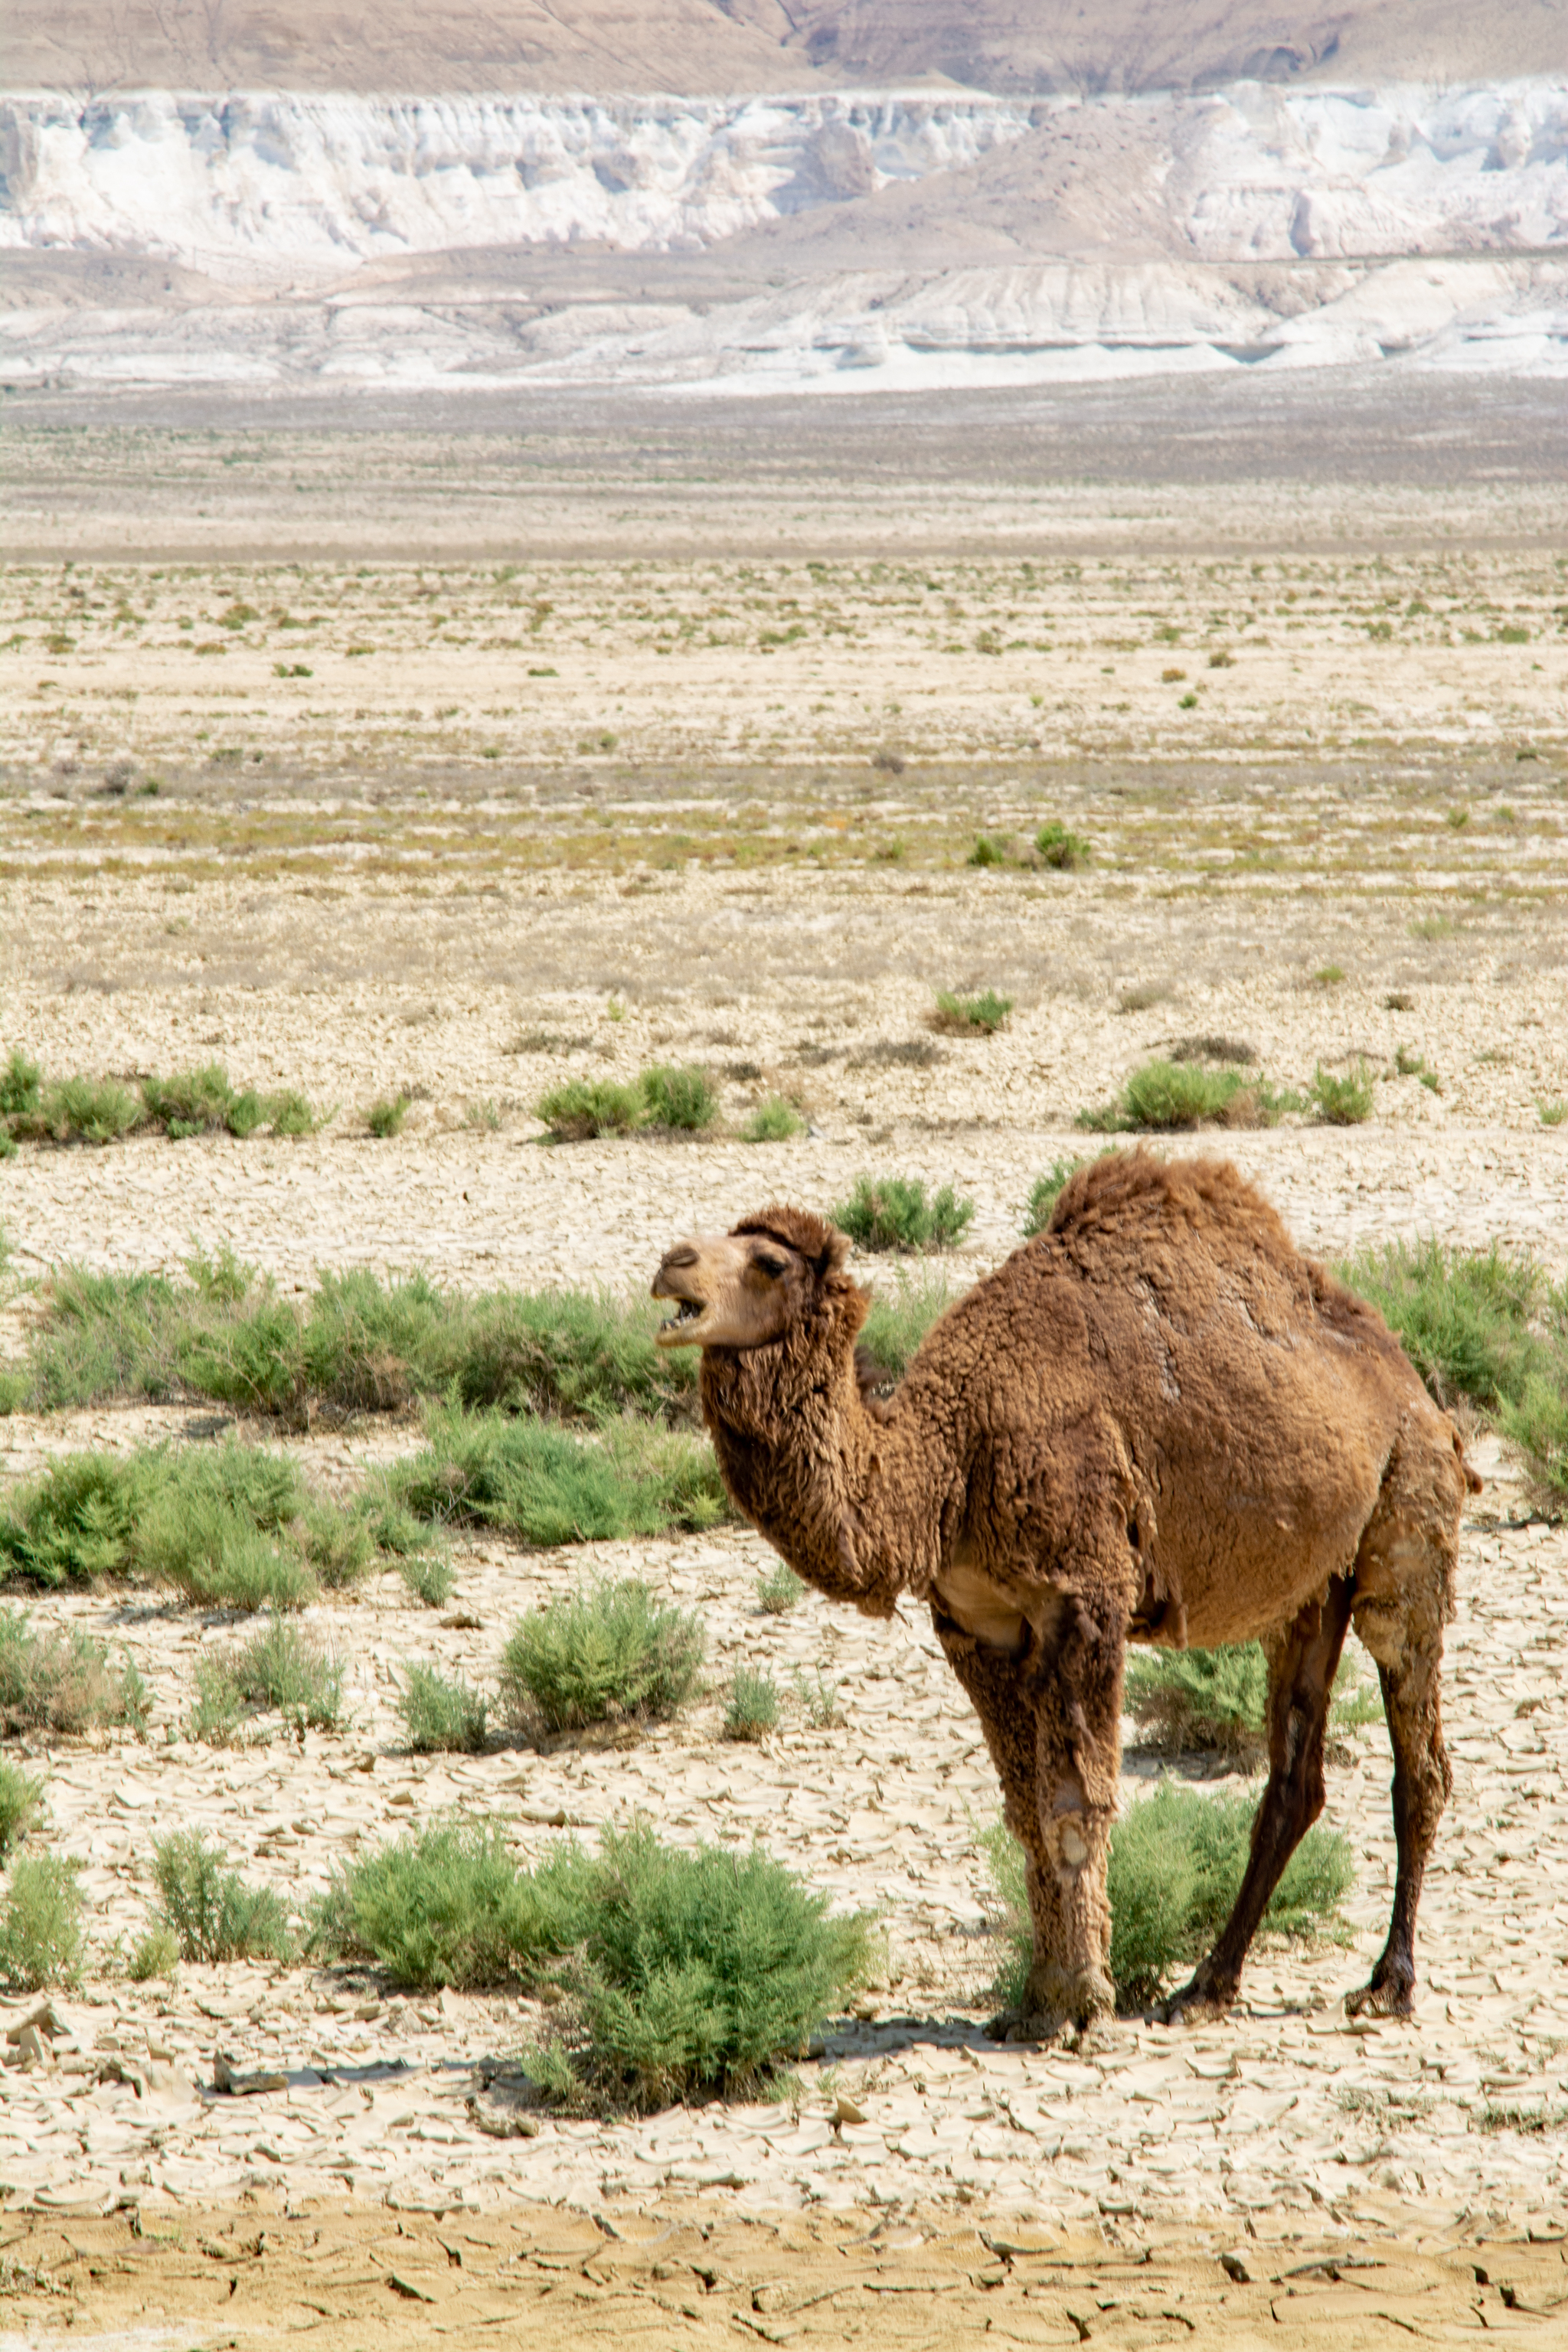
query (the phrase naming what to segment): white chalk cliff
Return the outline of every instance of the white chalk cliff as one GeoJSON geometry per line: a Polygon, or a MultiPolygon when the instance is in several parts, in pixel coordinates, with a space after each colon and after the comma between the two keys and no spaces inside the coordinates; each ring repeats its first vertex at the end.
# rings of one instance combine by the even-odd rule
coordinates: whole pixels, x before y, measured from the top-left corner
{"type": "Polygon", "coordinates": [[[1568,75],[1466,89],[1356,90],[1245,83],[1197,95],[1019,100],[927,92],[707,100],[416,99],[133,93],[79,102],[57,95],[0,98],[0,372],[7,382],[231,383],[277,388],[533,383],[769,390],[1043,381],[1136,371],[1391,361],[1404,365],[1568,373],[1568,75]]]}

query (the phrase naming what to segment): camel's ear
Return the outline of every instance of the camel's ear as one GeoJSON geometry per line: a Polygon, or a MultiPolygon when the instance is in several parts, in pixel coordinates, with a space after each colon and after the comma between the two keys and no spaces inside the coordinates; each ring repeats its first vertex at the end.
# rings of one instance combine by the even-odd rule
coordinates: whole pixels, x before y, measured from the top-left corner
{"type": "Polygon", "coordinates": [[[777,1202],[739,1222],[731,1230],[734,1235],[766,1234],[805,1257],[811,1264],[819,1280],[842,1268],[849,1250],[848,1237],[827,1222],[811,1213],[777,1202]]]}

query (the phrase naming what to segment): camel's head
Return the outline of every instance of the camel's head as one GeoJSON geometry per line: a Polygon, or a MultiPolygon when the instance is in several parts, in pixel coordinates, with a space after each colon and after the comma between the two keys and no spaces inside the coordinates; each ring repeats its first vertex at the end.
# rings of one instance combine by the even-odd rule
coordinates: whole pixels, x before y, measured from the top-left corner
{"type": "Polygon", "coordinates": [[[653,1297],[677,1302],[678,1313],[658,1333],[658,1344],[751,1350],[778,1339],[808,1318],[827,1286],[855,1292],[841,1270],[849,1245],[841,1232],[807,1213],[777,1204],[739,1223],[729,1234],[700,1236],[675,1245],[665,1256],[652,1285],[653,1297]]]}

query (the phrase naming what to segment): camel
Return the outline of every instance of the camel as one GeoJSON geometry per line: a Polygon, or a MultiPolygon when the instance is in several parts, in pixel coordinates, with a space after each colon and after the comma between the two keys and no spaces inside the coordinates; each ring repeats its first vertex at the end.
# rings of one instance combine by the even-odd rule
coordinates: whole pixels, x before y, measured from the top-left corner
{"type": "Polygon", "coordinates": [[[828,1597],[885,1618],[904,1592],[929,1602],[942,1649],[979,1716],[1025,1864],[1035,1948],[1023,2009],[994,2028],[1035,2039],[1080,2033],[1113,2011],[1106,1864],[1117,1793],[1126,1643],[1206,1646],[1259,1638],[1267,1653],[1268,1770],[1242,1885],[1227,1925],[1165,2012],[1172,2021],[1220,2016],[1236,2000],[1248,1948],[1288,1859],[1325,1803],[1324,1749],[1331,1691],[1351,1624],[1377,1664],[1393,1749],[1397,1876],[1387,1942],[1367,1985],[1346,1998],[1352,2013],[1408,2016],[1415,1986],[1415,1923],[1424,1871],[1452,1780],[1441,1731],[1439,1679],[1464,1496],[1479,1488],[1453,1423],[1436,1405],[1381,1317],[1296,1250],[1276,1212],[1226,1161],[1162,1160],[1138,1150],[1081,1168],[1064,1188],[1047,1228],[954,1304],[930,1330],[889,1401],[879,1401],[855,1347],[870,1299],[846,1270],[847,1237],[813,1213],[778,1204],[667,1253],[651,1288],[678,1308],[660,1342],[701,1348],[700,1399],[730,1496],[797,1573],[828,1597]]]}

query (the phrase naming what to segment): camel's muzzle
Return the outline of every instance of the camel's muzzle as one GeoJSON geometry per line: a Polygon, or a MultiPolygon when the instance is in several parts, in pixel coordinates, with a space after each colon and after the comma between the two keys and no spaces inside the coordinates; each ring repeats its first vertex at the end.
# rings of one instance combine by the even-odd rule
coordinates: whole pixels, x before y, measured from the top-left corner
{"type": "Polygon", "coordinates": [[[699,1251],[688,1243],[670,1251],[662,1262],[650,1288],[654,1298],[670,1300],[676,1305],[677,1314],[656,1332],[656,1345],[666,1347],[701,1344],[702,1333],[700,1328],[709,1302],[695,1294],[695,1276],[700,1263],[699,1251]]]}

